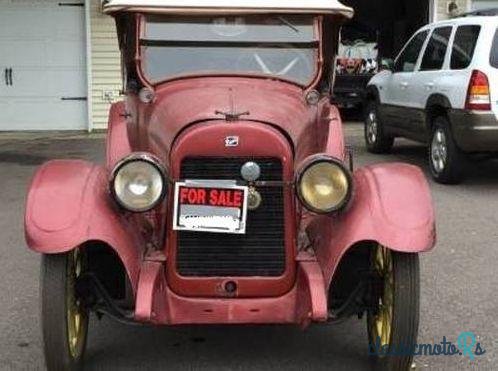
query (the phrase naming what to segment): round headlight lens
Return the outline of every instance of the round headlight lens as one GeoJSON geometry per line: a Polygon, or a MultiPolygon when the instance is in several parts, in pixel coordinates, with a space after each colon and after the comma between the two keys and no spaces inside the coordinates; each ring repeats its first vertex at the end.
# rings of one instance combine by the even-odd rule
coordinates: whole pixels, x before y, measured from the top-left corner
{"type": "Polygon", "coordinates": [[[299,178],[298,185],[298,191],[299,197],[304,206],[311,211],[319,213],[328,213],[337,211],[344,207],[349,200],[351,192],[351,178],[349,173],[337,162],[331,159],[322,159],[314,161],[304,169],[299,178]]]}
{"type": "Polygon", "coordinates": [[[112,186],[115,197],[119,204],[126,209],[135,212],[144,212],[152,209],[159,203],[163,196],[165,189],[165,182],[163,174],[158,165],[151,161],[141,158],[137,159],[131,159],[119,165],[114,174],[113,182],[112,186]]]}

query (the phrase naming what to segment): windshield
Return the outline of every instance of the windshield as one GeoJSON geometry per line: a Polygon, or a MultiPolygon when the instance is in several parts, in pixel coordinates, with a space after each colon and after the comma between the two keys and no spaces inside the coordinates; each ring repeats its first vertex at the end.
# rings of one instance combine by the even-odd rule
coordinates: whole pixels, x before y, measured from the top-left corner
{"type": "Polygon", "coordinates": [[[141,52],[143,73],[150,82],[155,83],[184,75],[235,74],[261,74],[285,79],[304,85],[310,84],[317,73],[318,49],[319,44],[314,25],[314,18],[310,16],[286,16],[204,17],[171,18],[159,16],[146,16],[141,41],[141,52]]]}

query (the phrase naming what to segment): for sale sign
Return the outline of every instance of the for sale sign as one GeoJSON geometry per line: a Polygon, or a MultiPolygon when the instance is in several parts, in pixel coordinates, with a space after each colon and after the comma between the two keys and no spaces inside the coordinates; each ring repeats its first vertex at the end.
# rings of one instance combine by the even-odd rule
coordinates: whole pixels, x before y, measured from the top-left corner
{"type": "Polygon", "coordinates": [[[247,204],[248,187],[238,186],[234,183],[218,182],[212,181],[206,182],[190,180],[192,181],[178,182],[175,186],[175,195],[174,222],[173,226],[174,230],[179,230],[201,232],[245,234],[246,230],[247,204]]]}

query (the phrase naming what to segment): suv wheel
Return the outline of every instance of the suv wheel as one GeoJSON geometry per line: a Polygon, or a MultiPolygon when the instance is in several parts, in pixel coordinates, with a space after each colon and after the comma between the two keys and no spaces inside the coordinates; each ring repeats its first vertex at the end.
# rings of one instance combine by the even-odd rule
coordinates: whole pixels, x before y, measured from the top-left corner
{"type": "Polygon", "coordinates": [[[429,162],[432,175],[436,182],[444,184],[456,184],[462,181],[463,175],[463,155],[456,145],[450,130],[450,124],[447,118],[443,117],[439,117],[435,119],[429,145],[429,162]]]}
{"type": "Polygon", "coordinates": [[[378,105],[376,101],[369,101],[366,107],[365,126],[365,138],[367,150],[372,153],[380,154],[389,152],[391,150],[394,143],[394,138],[385,134],[383,124],[378,114],[378,105]]]}

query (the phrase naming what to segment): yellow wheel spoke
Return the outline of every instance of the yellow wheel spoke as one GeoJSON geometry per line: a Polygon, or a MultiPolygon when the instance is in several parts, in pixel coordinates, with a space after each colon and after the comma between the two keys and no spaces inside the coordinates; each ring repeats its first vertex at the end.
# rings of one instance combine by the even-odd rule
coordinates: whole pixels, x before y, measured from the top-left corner
{"type": "Polygon", "coordinates": [[[373,257],[373,264],[379,275],[383,281],[382,287],[383,291],[379,299],[377,315],[372,320],[372,325],[371,332],[373,337],[372,342],[375,343],[376,339],[379,338],[382,346],[389,346],[391,341],[391,331],[393,314],[394,296],[394,280],[392,254],[391,251],[384,247],[379,245],[373,257]]]}
{"type": "Polygon", "coordinates": [[[73,358],[78,358],[81,354],[82,343],[84,340],[86,329],[87,314],[81,304],[76,297],[75,286],[77,279],[81,274],[83,270],[83,258],[81,252],[76,248],[71,254],[68,259],[67,268],[66,304],[67,329],[68,343],[70,352],[73,358]]]}

